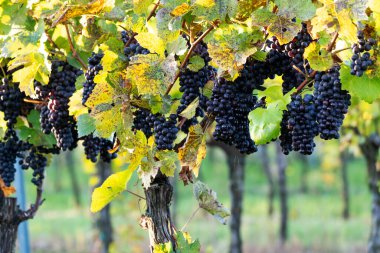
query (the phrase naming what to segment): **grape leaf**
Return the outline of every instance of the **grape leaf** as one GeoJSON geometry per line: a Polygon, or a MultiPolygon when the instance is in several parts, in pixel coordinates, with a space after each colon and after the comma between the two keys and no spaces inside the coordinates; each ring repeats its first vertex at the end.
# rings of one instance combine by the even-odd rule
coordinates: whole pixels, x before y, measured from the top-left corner
{"type": "Polygon", "coordinates": [[[139,15],[148,13],[148,7],[155,1],[153,0],[134,0],[133,2],[134,8],[134,12],[139,15]]]}
{"type": "Polygon", "coordinates": [[[178,156],[182,166],[188,166],[193,172],[198,177],[200,166],[202,161],[206,155],[206,138],[200,125],[196,125],[189,128],[189,133],[186,140],[186,143],[179,149],[178,156]]]}
{"type": "Polygon", "coordinates": [[[133,169],[129,168],[127,170],[116,173],[110,176],[105,180],[101,186],[96,188],[92,194],[92,197],[90,210],[94,213],[99,211],[102,209],[125,190],[130,179],[134,171],[133,169]]]}
{"type": "Polygon", "coordinates": [[[0,189],[3,193],[5,197],[8,197],[15,193],[16,191],[15,187],[11,186],[10,187],[6,186],[4,182],[1,178],[0,176],[0,189]]]}
{"type": "Polygon", "coordinates": [[[173,16],[181,16],[187,13],[190,9],[190,5],[189,5],[186,3],[182,3],[182,4],[176,7],[172,10],[170,14],[173,16]]]}
{"type": "Polygon", "coordinates": [[[339,31],[340,36],[350,42],[356,42],[357,38],[357,28],[353,22],[352,21],[349,10],[345,9],[336,14],[336,18],[338,19],[339,25],[340,26],[339,31]]]}
{"type": "Polygon", "coordinates": [[[159,54],[160,56],[164,56],[165,54],[165,47],[166,45],[163,39],[156,35],[156,34],[148,32],[142,32],[135,36],[135,37],[142,47],[147,48],[150,52],[159,54]]]}
{"type": "Polygon", "coordinates": [[[202,20],[212,21],[217,20],[225,20],[226,16],[233,17],[236,15],[237,11],[238,1],[236,0],[197,0],[192,6],[192,15],[193,15],[202,20]]]}
{"type": "Polygon", "coordinates": [[[203,58],[201,56],[197,55],[190,57],[189,64],[187,66],[188,69],[194,72],[197,72],[205,66],[205,62],[203,58]]]}
{"type": "Polygon", "coordinates": [[[361,77],[354,76],[350,74],[350,67],[343,65],[340,71],[342,86],[343,89],[348,90],[350,94],[356,96],[361,99],[369,103],[371,103],[380,98],[380,78],[378,77],[371,78],[366,75],[364,75],[361,77]]]}
{"type": "Polygon", "coordinates": [[[196,113],[196,109],[198,108],[199,102],[199,97],[198,97],[192,101],[186,108],[186,109],[181,112],[180,115],[181,116],[187,119],[190,119],[194,117],[196,113]]]}
{"type": "Polygon", "coordinates": [[[327,70],[331,68],[333,64],[333,60],[331,54],[325,49],[321,49],[320,44],[316,42],[313,42],[305,49],[304,56],[308,61],[312,69],[316,70],[317,71],[323,71],[327,70]]]}
{"type": "Polygon", "coordinates": [[[258,9],[253,13],[252,18],[252,25],[257,26],[267,27],[267,29],[269,36],[276,36],[281,44],[285,44],[289,42],[296,36],[298,32],[301,28],[301,24],[294,22],[289,18],[274,14],[267,9],[258,9]]]}
{"type": "Polygon", "coordinates": [[[188,46],[187,48],[187,43],[186,39],[181,36],[180,35],[177,39],[169,43],[168,42],[167,49],[168,54],[182,55],[186,53],[188,46]]]}
{"type": "Polygon", "coordinates": [[[223,224],[227,224],[227,219],[230,215],[230,211],[225,207],[217,200],[217,196],[216,192],[211,189],[205,184],[200,181],[197,181],[193,186],[193,192],[195,197],[199,204],[199,206],[208,212],[216,218],[219,222],[223,224]]]}
{"type": "Polygon", "coordinates": [[[83,114],[85,114],[88,112],[88,108],[82,105],[82,103],[83,89],[79,89],[70,97],[69,108],[69,114],[77,118],[78,117],[83,114]]]}
{"type": "Polygon", "coordinates": [[[238,0],[238,5],[237,16],[239,20],[244,20],[248,18],[252,15],[253,11],[262,6],[265,6],[267,2],[266,0],[254,0],[256,1],[248,0],[240,0],[239,2],[238,0]]]}
{"type": "Polygon", "coordinates": [[[312,2],[311,0],[275,0],[274,2],[278,7],[278,15],[291,19],[295,17],[303,21],[311,19],[315,14],[316,10],[316,8],[312,2]]]}
{"type": "Polygon", "coordinates": [[[79,138],[88,135],[92,133],[96,130],[95,121],[96,120],[89,115],[91,114],[86,113],[85,114],[81,114],[77,119],[78,135],[79,138]]]}
{"type": "Polygon", "coordinates": [[[165,150],[161,150],[163,151],[158,151],[155,155],[158,160],[159,158],[159,163],[160,171],[165,175],[169,177],[173,177],[175,172],[176,167],[176,163],[178,160],[178,155],[175,151],[165,150]]]}
{"type": "Polygon", "coordinates": [[[322,32],[326,32],[330,34],[334,32],[335,32],[336,28],[335,24],[334,26],[335,20],[331,13],[330,9],[332,5],[324,5],[316,10],[316,14],[311,20],[312,29],[311,32],[314,37],[316,37],[318,33],[322,32]]]}

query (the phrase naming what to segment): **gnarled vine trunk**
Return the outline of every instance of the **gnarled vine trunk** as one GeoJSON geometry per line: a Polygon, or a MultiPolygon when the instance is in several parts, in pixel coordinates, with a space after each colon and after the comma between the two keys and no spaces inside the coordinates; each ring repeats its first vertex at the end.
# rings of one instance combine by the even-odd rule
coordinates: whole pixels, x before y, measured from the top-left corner
{"type": "Polygon", "coordinates": [[[279,174],[278,180],[279,186],[280,207],[281,211],[280,226],[280,238],[282,243],[283,243],[287,240],[288,234],[288,203],[286,175],[286,170],[287,164],[286,157],[282,152],[281,146],[278,142],[276,146],[278,172],[279,174]]]}
{"type": "Polygon", "coordinates": [[[173,224],[171,218],[170,210],[170,206],[173,194],[173,188],[169,181],[168,177],[159,172],[155,178],[148,189],[145,190],[145,193],[147,208],[146,212],[141,221],[141,226],[149,231],[151,250],[153,251],[154,245],[158,244],[162,244],[166,243],[171,242],[174,248],[176,244],[175,242],[174,229],[173,224]]]}
{"type": "Polygon", "coordinates": [[[348,171],[347,171],[349,155],[347,151],[346,150],[342,152],[341,152],[340,156],[341,164],[342,187],[342,193],[343,205],[342,216],[345,220],[349,219],[350,213],[350,197],[349,190],[348,171]]]}
{"type": "Polygon", "coordinates": [[[20,209],[18,207],[16,198],[6,198],[0,196],[0,253],[15,253],[15,247],[17,236],[17,232],[18,226],[21,222],[19,218],[20,209]]]}
{"type": "Polygon", "coordinates": [[[367,137],[364,143],[360,145],[361,150],[365,158],[367,166],[368,178],[368,183],[370,192],[372,196],[372,217],[371,230],[369,238],[368,247],[368,253],[380,253],[380,193],[378,185],[378,182],[380,178],[380,172],[377,170],[376,165],[377,158],[380,146],[380,136],[376,135],[372,135],[369,137],[367,137]]]}

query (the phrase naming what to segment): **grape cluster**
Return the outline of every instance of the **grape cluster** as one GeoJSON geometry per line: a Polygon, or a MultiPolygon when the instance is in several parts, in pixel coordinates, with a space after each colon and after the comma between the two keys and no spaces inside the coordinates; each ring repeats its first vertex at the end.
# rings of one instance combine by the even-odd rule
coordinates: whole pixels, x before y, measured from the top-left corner
{"type": "Polygon", "coordinates": [[[289,112],[284,110],[283,115],[280,125],[280,137],[279,135],[280,144],[282,151],[285,155],[287,155],[293,150],[292,147],[292,139],[293,141],[292,134],[289,124],[288,125],[289,119],[289,112]]]}
{"type": "Polygon", "coordinates": [[[351,59],[352,60],[351,65],[351,74],[354,75],[359,76],[359,77],[363,75],[364,71],[366,71],[368,67],[374,64],[373,60],[370,59],[371,56],[369,52],[376,43],[376,40],[370,37],[367,41],[364,37],[364,32],[362,31],[358,31],[357,37],[358,39],[358,43],[353,44],[352,48],[353,52],[353,55],[351,59]]]}
{"type": "Polygon", "coordinates": [[[100,153],[100,159],[104,161],[105,162],[110,163],[113,158],[114,160],[117,156],[117,152],[110,153],[109,150],[113,149],[113,142],[107,139],[103,138],[96,137],[91,134],[85,137],[83,143],[85,154],[87,159],[91,160],[93,163],[97,162],[98,156],[100,153]]]}
{"type": "Polygon", "coordinates": [[[317,73],[315,77],[314,94],[316,107],[318,113],[317,118],[320,136],[323,139],[339,139],[339,130],[343,122],[346,113],[350,104],[350,99],[351,97],[348,92],[342,89],[342,87],[339,76],[339,66],[335,66],[328,71],[317,73]]]}
{"type": "Polygon", "coordinates": [[[12,84],[8,78],[4,77],[0,86],[0,111],[4,112],[4,120],[7,121],[7,128],[13,128],[13,126],[16,122],[18,117],[21,113],[23,102],[24,97],[25,99],[25,94],[20,91],[17,84],[12,84]]]}
{"type": "MultiPolygon", "coordinates": [[[[287,109],[288,109],[289,117],[287,122],[287,126],[289,131],[292,138],[292,150],[297,151],[304,155],[309,155],[313,152],[315,145],[314,141],[314,137],[318,135],[318,126],[316,121],[317,113],[316,107],[314,103],[314,95],[307,94],[303,99],[301,95],[297,94],[292,96],[292,99],[287,109]]],[[[285,146],[289,144],[285,143],[282,145],[285,146]]]]}
{"type": "Polygon", "coordinates": [[[207,112],[214,115],[217,124],[213,135],[216,140],[221,141],[229,145],[233,145],[242,153],[248,154],[257,151],[257,148],[249,133],[249,123],[248,116],[249,112],[253,110],[257,101],[257,97],[253,95],[253,90],[257,89],[261,91],[265,79],[269,77],[271,73],[266,63],[253,60],[248,60],[240,74],[240,76],[233,82],[229,82],[222,78],[221,78],[215,83],[211,99],[207,104],[207,112]]]}
{"type": "Polygon", "coordinates": [[[92,55],[88,60],[88,68],[85,74],[86,81],[83,84],[83,91],[82,104],[84,105],[90,96],[95,86],[94,79],[95,77],[103,68],[101,64],[101,60],[104,55],[101,53],[97,53],[99,54],[92,53],[92,55]]]}
{"type": "Polygon", "coordinates": [[[156,115],[152,114],[149,110],[141,108],[138,108],[134,113],[134,117],[132,130],[141,130],[145,135],[148,138],[153,135],[153,131],[152,130],[154,127],[154,123],[157,117],[156,115]]]}
{"type": "Polygon", "coordinates": [[[139,55],[137,54],[141,54],[145,55],[150,53],[150,51],[149,50],[144,48],[138,43],[136,39],[132,38],[132,40],[131,37],[126,31],[122,31],[121,34],[122,40],[124,44],[128,44],[126,43],[131,39],[131,41],[129,45],[124,48],[124,53],[126,57],[127,55],[128,60],[130,60],[132,56],[139,55]]]}
{"type": "Polygon", "coordinates": [[[15,170],[15,165],[17,158],[22,158],[23,152],[27,151],[31,146],[30,144],[20,141],[17,136],[13,129],[9,129],[4,139],[0,143],[0,176],[6,186],[10,186],[13,181],[14,181],[16,169],[15,170]]]}
{"type": "Polygon", "coordinates": [[[41,99],[47,102],[47,104],[41,108],[40,120],[42,129],[44,133],[48,134],[52,132],[57,140],[57,146],[64,150],[76,148],[77,136],[76,125],[73,117],[69,115],[68,105],[70,98],[75,91],[75,85],[76,79],[81,73],[81,71],[62,61],[54,61],[52,64],[52,69],[48,86],[43,86],[37,82],[35,83],[36,95],[41,99]]]}
{"type": "Polygon", "coordinates": [[[177,121],[177,115],[175,114],[171,114],[168,119],[165,119],[165,117],[157,115],[154,124],[155,142],[157,146],[157,149],[162,150],[172,150],[173,148],[173,144],[177,136],[177,134],[179,130],[177,126],[176,127],[177,121]]]}
{"type": "Polygon", "coordinates": [[[33,177],[31,181],[34,184],[39,188],[42,184],[45,177],[44,174],[45,169],[47,165],[47,158],[43,155],[37,152],[36,149],[32,149],[29,153],[24,159],[19,161],[20,164],[22,169],[27,170],[25,169],[31,168],[33,171],[33,177]]]}

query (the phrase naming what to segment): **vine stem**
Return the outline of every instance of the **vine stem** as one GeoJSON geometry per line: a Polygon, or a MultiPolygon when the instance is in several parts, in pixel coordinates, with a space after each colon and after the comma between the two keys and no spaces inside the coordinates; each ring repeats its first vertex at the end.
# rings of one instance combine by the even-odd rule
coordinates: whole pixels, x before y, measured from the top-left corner
{"type": "Polygon", "coordinates": [[[74,58],[80,63],[84,70],[87,70],[87,66],[84,61],[80,58],[75,49],[70,32],[67,24],[65,24],[65,28],[67,35],[70,48],[72,52],[74,58]]]}
{"type": "Polygon", "coordinates": [[[38,210],[45,200],[46,199],[42,199],[42,194],[43,192],[42,185],[37,187],[37,191],[36,198],[34,204],[32,204],[30,208],[22,213],[22,217],[20,217],[22,221],[26,220],[31,219],[34,217],[38,210]]]}
{"type": "Polygon", "coordinates": [[[158,0],[154,7],[149,14],[147,18],[147,21],[149,21],[154,15],[156,11],[160,4],[160,0],[158,0]]]}
{"type": "Polygon", "coordinates": [[[335,55],[346,50],[348,50],[352,48],[350,47],[345,47],[347,48],[340,49],[333,52],[331,53],[334,55],[335,55]]]}
{"type": "Polygon", "coordinates": [[[127,189],[126,191],[131,194],[141,199],[146,200],[145,198],[138,194],[131,191],[127,189]]]}
{"type": "Polygon", "coordinates": [[[201,208],[199,206],[192,214],[188,219],[181,229],[180,231],[184,231],[184,230],[188,224],[195,216],[201,208]]]}
{"type": "Polygon", "coordinates": [[[165,93],[167,96],[174,85],[177,79],[179,78],[181,70],[184,68],[191,55],[191,54],[197,45],[216,27],[215,23],[213,23],[213,25],[208,28],[195,42],[191,44],[191,46],[184,59],[180,66],[179,70],[176,74],[173,81],[172,82],[168,87],[165,93]]]}

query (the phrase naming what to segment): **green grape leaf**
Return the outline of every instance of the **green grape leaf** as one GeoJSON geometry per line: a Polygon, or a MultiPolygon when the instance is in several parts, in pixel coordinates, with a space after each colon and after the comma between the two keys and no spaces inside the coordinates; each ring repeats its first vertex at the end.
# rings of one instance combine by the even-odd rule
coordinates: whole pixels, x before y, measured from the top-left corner
{"type": "Polygon", "coordinates": [[[176,239],[178,246],[178,248],[179,252],[194,253],[199,253],[201,248],[201,246],[199,240],[197,240],[193,241],[188,233],[180,231],[178,231],[176,235],[176,239]]]}
{"type": "Polygon", "coordinates": [[[108,204],[118,196],[125,190],[130,179],[134,171],[133,169],[129,168],[127,170],[123,171],[113,174],[106,179],[101,186],[96,188],[92,194],[91,206],[90,210],[94,213],[101,210],[108,204]]]}
{"type": "Polygon", "coordinates": [[[125,68],[127,59],[123,53],[124,46],[123,42],[119,39],[114,37],[112,37],[109,39],[100,46],[100,48],[103,52],[104,56],[102,58],[101,63],[103,67],[103,71],[106,71],[111,72],[114,70],[125,68]]]}
{"type": "Polygon", "coordinates": [[[369,103],[371,103],[380,98],[380,77],[375,77],[372,78],[365,75],[361,77],[354,76],[350,74],[350,69],[348,66],[342,65],[340,72],[341,80],[343,89],[348,90],[350,94],[355,96],[369,103]]]}
{"type": "Polygon", "coordinates": [[[153,0],[134,0],[133,3],[134,7],[133,9],[135,13],[139,15],[148,13],[148,7],[155,1],[153,0]]]}
{"type": "MultiPolygon", "coordinates": [[[[160,39],[161,38],[165,46],[169,43],[175,41],[180,37],[180,33],[181,27],[174,26],[172,25],[173,19],[173,17],[168,9],[164,8],[163,8],[156,12],[156,30],[154,30],[154,31],[160,39]]],[[[153,22],[155,20],[153,20],[149,22],[153,22]]]]}
{"type": "Polygon", "coordinates": [[[316,8],[314,5],[311,0],[275,0],[274,2],[278,7],[278,15],[291,19],[295,17],[303,21],[311,19],[315,14],[316,10],[316,8]]]}
{"type": "Polygon", "coordinates": [[[168,42],[167,49],[168,54],[172,54],[180,56],[180,55],[184,55],[186,53],[187,49],[188,48],[186,39],[181,36],[180,35],[177,39],[169,43],[168,42]]]}
{"type": "Polygon", "coordinates": [[[312,69],[316,70],[317,71],[325,71],[331,68],[333,64],[333,62],[332,55],[325,49],[321,48],[319,43],[315,42],[313,42],[305,49],[304,56],[308,61],[312,69]]]}
{"type": "Polygon", "coordinates": [[[181,116],[187,119],[190,119],[194,117],[196,113],[196,109],[198,108],[199,102],[199,97],[198,97],[192,101],[186,108],[186,109],[181,112],[180,115],[181,116]]]}
{"type": "Polygon", "coordinates": [[[205,62],[203,58],[201,56],[197,55],[190,57],[189,64],[187,66],[188,69],[194,72],[197,72],[205,66],[205,62]]]}
{"type": "Polygon", "coordinates": [[[201,208],[205,210],[212,215],[221,223],[225,225],[227,224],[227,219],[230,215],[230,211],[225,207],[217,200],[217,196],[216,192],[209,188],[207,185],[200,181],[197,181],[193,186],[193,193],[201,208]]]}
{"type": "Polygon", "coordinates": [[[186,140],[185,144],[179,149],[178,156],[182,166],[188,166],[192,170],[196,177],[198,177],[200,166],[202,161],[205,157],[207,152],[206,149],[206,137],[200,125],[194,125],[189,128],[189,133],[186,140]]]}
{"type": "Polygon", "coordinates": [[[289,18],[274,14],[267,9],[258,9],[253,13],[252,18],[252,25],[254,26],[267,27],[267,29],[269,36],[276,36],[280,43],[281,44],[285,44],[291,41],[297,34],[301,28],[301,24],[291,21],[291,18],[289,18]]]}
{"type": "Polygon", "coordinates": [[[31,144],[38,146],[51,146],[55,144],[56,144],[56,140],[52,134],[47,135],[42,132],[40,124],[40,114],[37,110],[33,110],[28,114],[27,119],[29,123],[28,125],[23,125],[18,127],[19,130],[18,135],[20,139],[24,141],[28,141],[31,144]]]}
{"type": "Polygon", "coordinates": [[[253,11],[262,6],[265,6],[267,2],[267,0],[254,0],[256,1],[248,0],[241,0],[239,1],[238,2],[238,6],[237,17],[244,20],[248,18],[252,15],[253,11]]]}
{"type": "Polygon", "coordinates": [[[155,154],[156,158],[160,160],[159,163],[160,171],[165,175],[169,177],[173,177],[175,172],[176,167],[176,163],[178,160],[178,155],[175,151],[167,150],[162,150],[164,151],[159,151],[155,154]]]}
{"type": "Polygon", "coordinates": [[[90,114],[86,113],[87,114],[82,114],[77,118],[78,136],[80,138],[84,136],[88,135],[92,133],[96,130],[95,119],[90,116],[90,114]]]}

